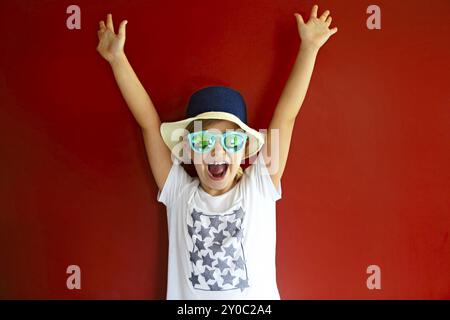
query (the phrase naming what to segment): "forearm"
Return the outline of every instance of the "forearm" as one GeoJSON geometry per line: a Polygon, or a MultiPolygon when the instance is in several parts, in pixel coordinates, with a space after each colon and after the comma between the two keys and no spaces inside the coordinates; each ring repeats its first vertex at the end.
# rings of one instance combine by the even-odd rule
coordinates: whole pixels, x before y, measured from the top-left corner
{"type": "Polygon", "coordinates": [[[124,54],[117,58],[110,64],[112,68],[116,81],[127,104],[134,117],[142,129],[155,128],[159,130],[160,120],[157,112],[148,94],[142,85],[130,64],[125,54],[124,54]]]}
{"type": "Polygon", "coordinates": [[[302,45],[299,50],[292,70],[283,90],[274,113],[282,114],[282,118],[294,120],[298,113],[304,100],[309,85],[313,70],[318,51],[319,50],[309,46],[302,45]]]}

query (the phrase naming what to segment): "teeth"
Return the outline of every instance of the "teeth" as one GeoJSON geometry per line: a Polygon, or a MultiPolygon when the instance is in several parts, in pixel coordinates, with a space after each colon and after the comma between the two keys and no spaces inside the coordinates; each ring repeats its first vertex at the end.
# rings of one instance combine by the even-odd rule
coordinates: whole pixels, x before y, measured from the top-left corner
{"type": "Polygon", "coordinates": [[[212,164],[216,165],[223,164],[227,164],[229,163],[223,161],[221,162],[215,162],[210,164],[212,164]]]}

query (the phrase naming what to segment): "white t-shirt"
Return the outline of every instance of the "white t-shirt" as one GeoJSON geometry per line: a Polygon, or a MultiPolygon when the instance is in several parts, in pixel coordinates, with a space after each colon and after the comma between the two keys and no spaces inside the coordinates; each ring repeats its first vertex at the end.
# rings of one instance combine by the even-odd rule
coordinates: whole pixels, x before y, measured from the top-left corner
{"type": "Polygon", "coordinates": [[[158,191],[157,200],[167,206],[167,215],[169,238],[167,292],[166,299],[171,300],[201,299],[205,300],[227,299],[265,299],[280,300],[280,295],[277,287],[275,258],[276,240],[276,201],[281,198],[281,182],[276,189],[271,179],[260,152],[253,163],[247,167],[238,183],[224,194],[213,196],[203,190],[198,177],[193,178],[184,169],[177,158],[172,155],[172,166],[162,190],[158,191]]]}

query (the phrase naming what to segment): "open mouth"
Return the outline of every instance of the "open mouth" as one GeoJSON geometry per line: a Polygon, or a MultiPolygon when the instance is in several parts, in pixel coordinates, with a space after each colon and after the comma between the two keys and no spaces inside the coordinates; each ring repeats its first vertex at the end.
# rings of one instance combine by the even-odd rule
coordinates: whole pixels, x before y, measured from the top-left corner
{"type": "Polygon", "coordinates": [[[225,175],[228,169],[229,165],[228,163],[222,162],[223,163],[208,164],[208,171],[210,175],[210,177],[214,180],[221,180],[225,175]]]}

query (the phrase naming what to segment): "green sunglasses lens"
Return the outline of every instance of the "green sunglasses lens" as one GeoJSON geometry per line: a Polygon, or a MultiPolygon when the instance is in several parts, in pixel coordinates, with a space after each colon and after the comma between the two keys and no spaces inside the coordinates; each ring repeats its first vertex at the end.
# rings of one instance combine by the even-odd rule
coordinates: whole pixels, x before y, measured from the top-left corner
{"type": "Polygon", "coordinates": [[[209,150],[214,144],[214,136],[213,136],[208,133],[204,131],[199,131],[201,132],[197,132],[191,133],[188,135],[191,148],[195,151],[202,153],[209,151],[209,150]]]}
{"type": "Polygon", "coordinates": [[[235,152],[236,152],[242,149],[242,148],[245,144],[247,136],[243,133],[237,132],[228,132],[224,134],[224,148],[225,148],[230,151],[235,152]]]}

